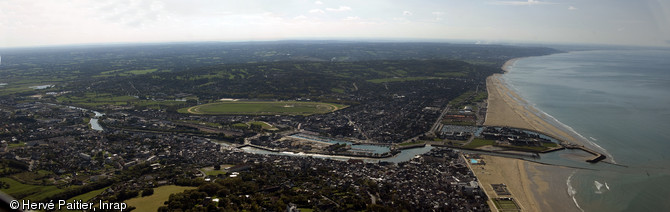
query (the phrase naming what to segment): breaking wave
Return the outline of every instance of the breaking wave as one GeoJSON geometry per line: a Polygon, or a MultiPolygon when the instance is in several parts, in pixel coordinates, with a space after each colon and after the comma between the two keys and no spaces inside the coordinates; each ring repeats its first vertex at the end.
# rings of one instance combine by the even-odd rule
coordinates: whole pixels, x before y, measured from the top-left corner
{"type": "Polygon", "coordinates": [[[571,183],[572,179],[572,178],[577,171],[576,170],[572,172],[572,173],[568,178],[566,182],[567,186],[567,190],[568,194],[572,199],[576,206],[580,211],[584,212],[584,211],[579,205],[575,197],[575,196],[577,192],[573,187],[571,183]]]}
{"type": "MultiPolygon", "coordinates": [[[[555,126],[563,130],[567,130],[567,132],[572,134],[587,144],[591,145],[599,150],[610,159],[612,163],[617,164],[613,156],[607,150],[593,141],[597,141],[597,139],[590,137],[593,140],[587,138],[579,133],[571,127],[561,122],[556,118],[549,114],[537,108],[536,104],[529,102],[525,99],[518,99],[509,93],[507,95],[513,98],[517,103],[525,108],[530,112],[545,120],[550,124],[555,126]]],[[[520,96],[520,90],[515,87],[511,82],[504,77],[499,77],[500,82],[512,92],[520,96]]]]}
{"type": "Polygon", "coordinates": [[[603,186],[603,184],[596,180],[595,182],[594,180],[594,184],[596,188],[596,189],[595,193],[600,194],[602,194],[602,190],[601,190],[603,186]]]}

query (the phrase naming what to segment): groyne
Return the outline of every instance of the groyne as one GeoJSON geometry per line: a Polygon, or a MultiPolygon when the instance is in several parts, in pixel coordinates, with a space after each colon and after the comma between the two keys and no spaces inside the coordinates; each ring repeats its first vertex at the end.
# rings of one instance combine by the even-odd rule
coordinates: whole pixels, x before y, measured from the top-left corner
{"type": "Polygon", "coordinates": [[[595,151],[585,147],[581,145],[571,144],[563,144],[564,147],[568,149],[579,149],[591,154],[595,156],[595,157],[591,159],[587,159],[586,162],[592,163],[596,163],[605,159],[606,159],[606,156],[603,154],[599,153],[595,151]]]}

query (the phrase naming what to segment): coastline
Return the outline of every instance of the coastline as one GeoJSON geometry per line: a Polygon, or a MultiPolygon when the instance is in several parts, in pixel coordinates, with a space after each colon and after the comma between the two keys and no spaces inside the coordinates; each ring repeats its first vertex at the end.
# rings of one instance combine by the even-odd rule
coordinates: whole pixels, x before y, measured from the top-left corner
{"type": "MultiPolygon", "coordinates": [[[[495,126],[506,126],[520,128],[532,129],[549,135],[571,143],[581,144],[584,145],[580,138],[573,134],[551,124],[545,120],[552,119],[545,115],[537,115],[541,114],[537,109],[530,107],[528,103],[506,85],[502,78],[502,74],[495,74],[487,78],[488,102],[488,107],[486,115],[486,119],[484,125],[495,126]]],[[[507,62],[503,68],[507,72],[510,65],[508,63],[517,61],[513,59],[507,62]]]]}
{"type": "MultiPolygon", "coordinates": [[[[508,189],[523,211],[580,211],[581,209],[576,206],[568,193],[568,188],[565,182],[569,176],[575,169],[534,163],[518,159],[513,159],[494,156],[482,156],[487,165],[473,166],[473,170],[477,175],[482,186],[490,198],[498,197],[491,185],[502,183],[507,185],[508,189]]],[[[488,106],[484,125],[505,126],[530,129],[547,134],[571,143],[576,143],[581,140],[574,134],[561,129],[547,122],[549,118],[543,115],[533,108],[505,84],[502,78],[502,74],[495,74],[488,77],[486,81],[488,96],[487,102],[488,106]]],[[[505,62],[502,68],[506,74],[512,65],[522,58],[515,58],[505,62]]]]}
{"type": "Polygon", "coordinates": [[[502,66],[501,69],[505,72],[503,73],[507,73],[509,72],[509,68],[514,65],[517,61],[528,57],[517,57],[519,58],[514,58],[506,61],[502,66]]]}

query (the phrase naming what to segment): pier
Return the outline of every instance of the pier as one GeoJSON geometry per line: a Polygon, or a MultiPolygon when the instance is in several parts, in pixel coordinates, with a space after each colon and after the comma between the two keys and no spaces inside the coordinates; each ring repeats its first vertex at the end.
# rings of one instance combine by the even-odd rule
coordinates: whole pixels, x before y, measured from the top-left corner
{"type": "Polygon", "coordinates": [[[398,150],[403,150],[407,149],[418,148],[425,147],[426,145],[426,143],[424,141],[423,143],[419,143],[406,145],[395,145],[394,144],[393,149],[398,150]]]}
{"type": "Polygon", "coordinates": [[[591,163],[596,163],[605,159],[607,157],[603,154],[599,153],[595,151],[585,147],[581,145],[571,144],[562,144],[562,146],[568,149],[580,149],[591,154],[595,156],[593,159],[589,159],[585,161],[591,163]]]}
{"type": "MultiPolygon", "coordinates": [[[[512,129],[519,129],[543,135],[553,139],[559,143],[559,147],[546,150],[539,152],[543,154],[566,149],[579,149],[584,151],[590,154],[594,155],[594,158],[585,160],[587,162],[592,163],[596,163],[606,159],[605,155],[596,151],[583,146],[583,145],[574,144],[563,140],[553,136],[553,135],[531,129],[515,127],[507,127],[512,129]]],[[[505,127],[507,126],[487,126],[490,127],[505,127]]]]}

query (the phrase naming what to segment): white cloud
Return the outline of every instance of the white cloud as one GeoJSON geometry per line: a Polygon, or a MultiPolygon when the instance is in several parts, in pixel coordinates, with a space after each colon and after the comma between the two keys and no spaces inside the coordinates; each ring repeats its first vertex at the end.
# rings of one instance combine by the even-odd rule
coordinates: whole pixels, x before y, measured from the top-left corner
{"type": "Polygon", "coordinates": [[[499,1],[493,2],[493,4],[500,5],[513,5],[517,6],[517,5],[521,6],[532,5],[545,5],[554,4],[556,3],[548,2],[533,0],[529,0],[527,1],[499,1]]]}
{"type": "MultiPolygon", "coordinates": [[[[200,0],[185,1],[145,0],[69,0],[65,2],[37,0],[0,0],[0,47],[68,44],[79,43],[196,41],[223,41],[308,38],[387,38],[391,37],[414,38],[461,38],[487,40],[500,40],[509,39],[534,41],[611,43],[645,45],[657,44],[668,45],[664,42],[670,39],[670,31],[667,27],[668,13],[664,3],[654,4],[647,10],[626,10],[630,5],[617,0],[603,5],[595,3],[562,3],[571,1],[547,0],[483,0],[485,4],[498,5],[473,10],[446,3],[424,4],[419,1],[366,1],[364,7],[342,1],[315,0],[286,2],[254,0],[244,1],[222,1],[200,0]],[[501,24],[500,15],[509,13],[510,7],[553,6],[566,13],[558,13],[556,19],[529,21],[510,30],[501,24]],[[623,14],[600,14],[581,13],[592,4],[601,6],[608,10],[621,11],[623,14]],[[571,23],[576,19],[588,19],[582,28],[563,28],[563,23],[571,23]],[[598,24],[621,17],[635,19],[615,26],[598,24]],[[622,33],[611,33],[621,29],[622,33]],[[654,18],[657,22],[648,22],[654,18]]],[[[526,12],[537,12],[523,9],[511,15],[514,20],[524,20],[527,16],[526,12]]]]}
{"type": "Polygon", "coordinates": [[[359,20],[361,19],[357,16],[350,16],[345,18],[344,17],[343,21],[354,21],[359,20]]]}
{"type": "Polygon", "coordinates": [[[160,16],[165,13],[163,3],[155,1],[132,1],[128,2],[113,2],[97,8],[101,17],[113,23],[119,24],[123,24],[127,26],[136,27],[158,21],[160,16]]]}
{"type": "Polygon", "coordinates": [[[327,11],[334,12],[338,12],[351,11],[352,9],[351,7],[345,6],[341,6],[338,8],[326,8],[327,11]]]}
{"type": "Polygon", "coordinates": [[[432,12],[432,15],[434,15],[435,19],[433,20],[438,21],[444,20],[442,18],[444,14],[444,12],[439,12],[439,11],[437,12],[432,12]]]}
{"type": "Polygon", "coordinates": [[[319,9],[313,9],[308,11],[310,12],[308,13],[313,13],[324,14],[325,12],[323,10],[319,9]]]}

